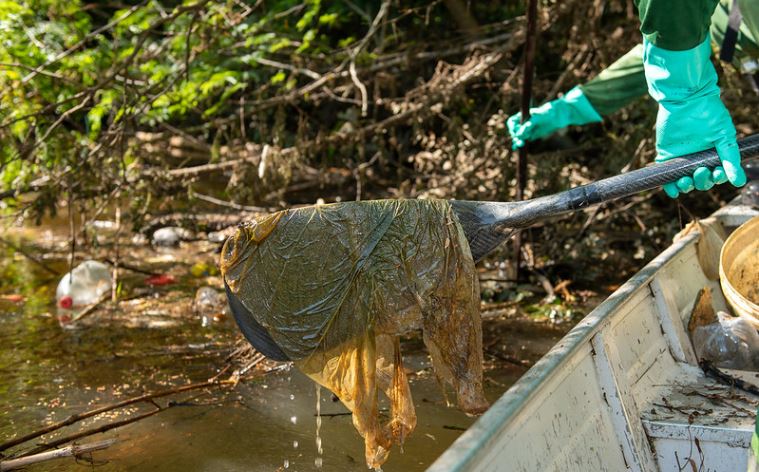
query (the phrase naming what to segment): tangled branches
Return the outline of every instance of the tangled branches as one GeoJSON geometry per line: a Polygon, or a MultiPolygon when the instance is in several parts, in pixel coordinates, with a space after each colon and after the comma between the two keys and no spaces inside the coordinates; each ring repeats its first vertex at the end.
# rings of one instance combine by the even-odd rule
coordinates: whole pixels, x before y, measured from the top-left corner
{"type": "MultiPolygon", "coordinates": [[[[138,224],[151,214],[170,213],[198,193],[233,206],[275,207],[324,200],[403,196],[509,199],[513,164],[502,121],[517,108],[524,23],[521,10],[497,5],[465,5],[458,1],[353,3],[326,5],[314,0],[301,3],[199,0],[168,8],[157,2],[135,1],[124,7],[96,6],[84,10],[78,2],[44,0],[45,9],[19,2],[13,12],[0,11],[10,27],[0,31],[0,42],[15,46],[0,50],[0,205],[32,216],[55,210],[63,196],[85,209],[101,208],[109,198],[129,201],[125,216],[138,224]]],[[[538,101],[549,99],[606,66],[638,40],[631,1],[586,2],[575,1],[543,4],[535,93],[538,101]]],[[[624,111],[626,119],[645,126],[630,127],[624,120],[591,129],[582,140],[590,151],[577,165],[601,166],[598,176],[619,169],[633,152],[646,157],[652,147],[640,145],[650,135],[651,109],[641,106],[624,111]],[[600,139],[613,144],[606,152],[620,159],[592,159],[601,153],[600,139]]],[[[566,186],[566,159],[552,152],[529,170],[546,192],[566,186]]]]}
{"type": "Polygon", "coordinates": [[[81,11],[60,1],[48,0],[46,11],[23,4],[10,17],[14,26],[2,35],[35,34],[34,24],[46,24],[36,42],[1,52],[0,79],[4,87],[0,111],[2,195],[6,204],[37,213],[54,208],[62,191],[84,203],[108,196],[130,195],[134,219],[153,209],[154,197],[177,193],[213,174],[226,176],[228,197],[247,204],[279,203],[287,193],[335,186],[348,197],[359,180],[376,175],[364,162],[371,159],[399,184],[414,170],[403,161],[415,145],[407,131],[435,117],[457,97],[466,95],[465,87],[492,78],[493,66],[518,48],[522,31],[513,11],[500,12],[502,19],[465,35],[444,26],[442,21],[457,11],[456,2],[395,6],[388,0],[374,7],[323,7],[318,1],[294,5],[284,1],[269,5],[201,0],[165,10],[157,3],[141,2],[115,12],[106,7],[81,11]],[[460,66],[448,66],[441,60],[463,60],[460,66]],[[33,199],[17,198],[34,191],[33,199]]]}

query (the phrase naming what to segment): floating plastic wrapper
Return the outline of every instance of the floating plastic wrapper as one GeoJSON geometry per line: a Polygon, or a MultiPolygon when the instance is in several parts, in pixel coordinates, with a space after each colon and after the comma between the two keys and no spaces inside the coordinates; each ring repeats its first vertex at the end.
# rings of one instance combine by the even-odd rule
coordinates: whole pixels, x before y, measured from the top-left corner
{"type": "Polygon", "coordinates": [[[313,206],[274,213],[244,225],[225,243],[221,260],[222,273],[231,295],[239,300],[247,312],[238,322],[246,336],[252,325],[264,330],[280,351],[310,377],[336,394],[352,413],[354,426],[365,439],[367,465],[378,468],[386,461],[391,445],[400,444],[415,428],[416,418],[402,359],[398,336],[421,328],[438,379],[454,387],[460,409],[470,414],[482,413],[488,406],[482,391],[482,347],[478,281],[472,257],[462,229],[447,200],[385,200],[313,206]],[[390,420],[380,425],[377,394],[381,389],[390,400],[390,420]]]}

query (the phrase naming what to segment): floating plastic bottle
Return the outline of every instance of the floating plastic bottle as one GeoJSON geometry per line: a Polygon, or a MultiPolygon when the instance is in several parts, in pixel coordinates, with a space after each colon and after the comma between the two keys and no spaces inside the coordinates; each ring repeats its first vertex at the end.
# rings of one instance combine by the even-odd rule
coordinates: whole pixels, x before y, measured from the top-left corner
{"type": "Polygon", "coordinates": [[[155,231],[152,236],[152,244],[159,246],[177,246],[182,241],[192,239],[193,235],[189,230],[179,227],[164,227],[155,231]]]}
{"type": "Polygon", "coordinates": [[[759,208],[759,180],[754,180],[747,183],[741,190],[741,203],[744,205],[756,208],[759,208]]]}
{"type": "Polygon", "coordinates": [[[56,292],[56,299],[58,307],[68,310],[81,308],[96,302],[105,294],[111,291],[111,276],[109,266],[97,261],[89,260],[80,264],[62,278],[58,285],[56,292]]]}
{"type": "Polygon", "coordinates": [[[213,243],[222,243],[226,240],[229,235],[227,231],[216,231],[214,232],[209,232],[207,235],[208,240],[213,243]]]}
{"type": "Polygon", "coordinates": [[[213,321],[217,321],[224,317],[224,313],[227,305],[226,299],[223,294],[210,287],[202,287],[197,290],[194,300],[193,307],[197,315],[201,316],[201,323],[203,327],[210,325],[213,321]]]}

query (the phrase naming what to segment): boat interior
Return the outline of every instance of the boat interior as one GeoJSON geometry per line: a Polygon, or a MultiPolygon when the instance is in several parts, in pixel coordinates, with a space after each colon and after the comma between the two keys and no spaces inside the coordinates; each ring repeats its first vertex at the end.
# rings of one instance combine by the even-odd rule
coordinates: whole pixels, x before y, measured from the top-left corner
{"type": "MultiPolygon", "coordinates": [[[[702,271],[697,253],[698,233],[692,233],[675,242],[595,309],[511,388],[427,470],[437,472],[456,470],[571,471],[735,471],[746,470],[749,450],[759,397],[707,375],[700,368],[687,332],[689,318],[699,291],[710,287],[715,310],[727,310],[718,281],[710,280],[702,271]]],[[[713,214],[729,232],[759,213],[748,206],[730,205],[713,214]]],[[[721,369],[754,385],[759,385],[759,373],[721,369]]]]}

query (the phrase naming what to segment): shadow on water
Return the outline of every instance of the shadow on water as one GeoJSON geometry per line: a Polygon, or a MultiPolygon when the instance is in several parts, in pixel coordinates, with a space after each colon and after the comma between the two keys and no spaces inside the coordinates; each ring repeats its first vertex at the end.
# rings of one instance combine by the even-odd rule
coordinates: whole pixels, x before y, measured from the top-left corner
{"type": "MultiPolygon", "coordinates": [[[[0,294],[23,294],[24,302],[0,301],[0,442],[31,431],[67,416],[146,392],[208,379],[217,372],[239,336],[236,327],[228,320],[204,329],[197,318],[187,313],[182,322],[151,329],[110,323],[106,317],[79,329],[62,330],[54,315],[54,293],[57,279],[17,254],[3,250],[0,260],[0,294]]],[[[180,404],[163,412],[115,430],[86,438],[82,443],[112,437],[119,442],[93,456],[97,469],[105,471],[239,471],[316,470],[316,391],[312,382],[294,368],[285,366],[227,391],[202,392],[180,399],[180,404]]],[[[423,470],[474,421],[455,408],[447,407],[420,341],[412,338],[402,346],[418,417],[417,429],[407,440],[403,452],[395,448],[383,468],[386,472],[423,470]]],[[[321,392],[323,471],[366,470],[363,441],[354,429],[344,407],[325,389],[321,392]]],[[[528,369],[524,366],[506,362],[486,365],[486,396],[492,402],[528,369]]],[[[96,417],[42,439],[47,440],[150,409],[138,405],[129,410],[96,417]]],[[[83,465],[68,459],[34,465],[30,470],[79,470],[83,465]]],[[[548,329],[541,350],[546,348],[562,334],[548,329]]],[[[192,260],[195,248],[184,248],[175,258],[192,260]]],[[[68,268],[62,258],[48,262],[62,273],[68,268]]],[[[179,284],[187,300],[192,298],[195,286],[179,284]]],[[[496,337],[509,330],[504,327],[496,337]]]]}

